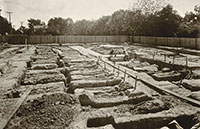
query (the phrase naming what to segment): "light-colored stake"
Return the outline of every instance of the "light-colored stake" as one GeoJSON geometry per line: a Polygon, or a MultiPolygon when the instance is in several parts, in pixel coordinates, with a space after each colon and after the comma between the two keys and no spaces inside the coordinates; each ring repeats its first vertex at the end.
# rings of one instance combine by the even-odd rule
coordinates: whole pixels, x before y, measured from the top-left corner
{"type": "Polygon", "coordinates": [[[175,62],[175,56],[173,56],[173,65],[175,62]]]}
{"type": "Polygon", "coordinates": [[[119,65],[118,68],[118,72],[117,76],[119,76],[119,65]]]}
{"type": "Polygon", "coordinates": [[[27,38],[25,38],[25,44],[27,49],[28,49],[27,38]]]}
{"type": "Polygon", "coordinates": [[[136,60],[136,54],[134,52],[134,60],[136,60]]]}
{"type": "Polygon", "coordinates": [[[186,56],[186,68],[188,65],[188,58],[186,56]]]}
{"type": "Polygon", "coordinates": [[[136,75],[135,81],[135,85],[134,90],[136,90],[137,84],[137,80],[138,80],[136,75]]]}
{"type": "Polygon", "coordinates": [[[166,60],[166,54],[164,54],[164,63],[166,60]]]}
{"type": "Polygon", "coordinates": [[[100,56],[98,56],[97,60],[97,64],[99,64],[100,60],[100,56]]]}
{"type": "Polygon", "coordinates": [[[114,63],[113,72],[115,72],[115,61],[114,63]]]}
{"type": "Polygon", "coordinates": [[[124,76],[124,80],[123,80],[125,83],[126,75],[126,71],[125,69],[124,76]]]}

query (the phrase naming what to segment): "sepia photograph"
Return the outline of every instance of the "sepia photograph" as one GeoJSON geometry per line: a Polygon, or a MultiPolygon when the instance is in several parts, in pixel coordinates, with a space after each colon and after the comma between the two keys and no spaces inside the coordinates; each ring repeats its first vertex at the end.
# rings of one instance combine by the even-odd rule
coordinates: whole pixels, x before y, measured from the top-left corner
{"type": "Polygon", "coordinates": [[[0,129],[200,129],[200,0],[0,0],[0,129]]]}

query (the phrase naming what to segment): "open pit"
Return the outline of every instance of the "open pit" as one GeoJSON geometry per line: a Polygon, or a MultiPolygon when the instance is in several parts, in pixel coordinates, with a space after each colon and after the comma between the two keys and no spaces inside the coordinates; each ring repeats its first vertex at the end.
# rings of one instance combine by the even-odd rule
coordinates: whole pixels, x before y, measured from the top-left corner
{"type": "Polygon", "coordinates": [[[128,45],[128,44],[115,45],[111,44],[91,44],[73,45],[65,43],[61,46],[57,45],[33,45],[28,47],[20,46],[10,46],[4,49],[0,53],[0,128],[11,129],[21,129],[25,128],[34,129],[96,129],[189,129],[200,129],[200,76],[199,78],[200,59],[198,53],[187,51],[175,51],[166,47],[156,47],[144,46],[137,44],[128,45]]]}

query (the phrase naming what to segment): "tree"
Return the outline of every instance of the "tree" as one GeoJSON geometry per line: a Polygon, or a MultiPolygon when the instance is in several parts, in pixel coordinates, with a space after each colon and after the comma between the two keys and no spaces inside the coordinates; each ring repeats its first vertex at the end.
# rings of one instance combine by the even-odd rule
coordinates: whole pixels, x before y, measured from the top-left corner
{"type": "Polygon", "coordinates": [[[106,28],[110,25],[108,25],[111,18],[111,16],[104,16],[94,22],[92,29],[93,34],[96,35],[107,35],[108,33],[108,29],[106,28]]]}
{"type": "Polygon", "coordinates": [[[179,27],[178,32],[178,36],[181,37],[189,37],[194,38],[199,37],[200,31],[200,6],[195,6],[194,11],[195,12],[190,12],[186,13],[180,26],[179,27]]]}
{"type": "Polygon", "coordinates": [[[167,3],[166,0],[138,0],[135,4],[134,2],[132,9],[135,10],[140,10],[143,14],[148,15],[153,14],[159,11],[164,7],[165,7],[167,3]]]}
{"type": "Polygon", "coordinates": [[[83,19],[83,20],[76,21],[73,26],[73,34],[76,35],[94,35],[93,31],[92,33],[93,29],[94,26],[95,22],[96,21],[91,21],[83,19]]]}
{"type": "Polygon", "coordinates": [[[72,34],[73,28],[73,20],[70,18],[64,19],[60,17],[54,17],[56,18],[51,18],[48,22],[48,30],[47,28],[48,34],[57,35],[68,35],[72,34]]]}
{"type": "Polygon", "coordinates": [[[194,8],[194,10],[196,14],[196,15],[200,15],[200,5],[196,5],[194,8]]]}
{"type": "Polygon", "coordinates": [[[16,30],[16,34],[28,34],[28,31],[29,29],[23,26],[21,26],[16,30]]]}
{"type": "Polygon", "coordinates": [[[95,27],[98,31],[100,34],[117,35],[128,35],[135,34],[140,31],[139,30],[140,26],[139,25],[141,22],[142,17],[141,16],[139,12],[140,11],[123,10],[117,10],[119,11],[115,11],[111,16],[105,16],[96,21],[95,27]]]}
{"type": "Polygon", "coordinates": [[[43,22],[39,19],[32,19],[32,18],[28,20],[28,24],[29,28],[28,33],[30,34],[43,35],[45,32],[45,23],[43,22]]]}
{"type": "Polygon", "coordinates": [[[172,36],[176,36],[177,34],[178,29],[181,22],[181,17],[178,15],[176,10],[173,10],[173,7],[170,5],[168,5],[161,10],[162,11],[157,12],[155,16],[157,17],[155,18],[154,19],[154,23],[152,24],[156,24],[153,26],[158,29],[155,30],[155,35],[158,36],[163,36],[167,37],[172,36]]]}
{"type": "Polygon", "coordinates": [[[0,33],[1,35],[5,35],[6,33],[10,33],[11,29],[11,24],[8,23],[7,19],[4,18],[0,16],[0,33]]]}
{"type": "Polygon", "coordinates": [[[126,35],[128,34],[128,30],[130,26],[127,24],[129,23],[128,19],[129,15],[129,11],[127,10],[119,10],[117,11],[116,11],[113,13],[109,22],[109,26],[107,26],[109,29],[110,34],[119,35],[126,35]]]}
{"type": "Polygon", "coordinates": [[[141,10],[133,10],[135,11],[131,11],[131,14],[129,18],[131,20],[127,20],[129,21],[130,30],[130,34],[142,36],[140,35],[146,35],[147,31],[146,33],[147,28],[147,24],[149,21],[148,22],[148,17],[141,12],[141,10]]]}

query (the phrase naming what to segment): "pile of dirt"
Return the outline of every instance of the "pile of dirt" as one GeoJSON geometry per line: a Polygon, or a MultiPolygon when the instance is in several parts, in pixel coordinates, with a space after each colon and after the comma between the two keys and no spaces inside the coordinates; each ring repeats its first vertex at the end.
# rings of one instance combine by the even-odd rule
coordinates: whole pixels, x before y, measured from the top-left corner
{"type": "Polygon", "coordinates": [[[183,80],[183,84],[182,84],[185,88],[190,90],[193,91],[200,91],[200,85],[199,85],[200,83],[200,79],[196,79],[186,80],[187,79],[183,80]]]}
{"type": "Polygon", "coordinates": [[[132,114],[145,114],[152,113],[161,112],[161,111],[170,109],[170,105],[169,105],[166,103],[157,99],[155,100],[151,100],[139,103],[135,105],[125,105],[127,106],[123,105],[117,107],[119,108],[115,111],[118,112],[123,113],[130,112],[132,114]]]}
{"type": "Polygon", "coordinates": [[[200,91],[195,91],[197,92],[192,92],[190,96],[188,96],[192,98],[200,101],[200,91]]]}
{"type": "Polygon", "coordinates": [[[101,46],[96,46],[93,48],[91,49],[94,51],[95,51],[104,55],[117,54],[124,54],[124,48],[122,47],[117,46],[113,45],[115,46],[111,45],[99,45],[101,46]]]}
{"type": "Polygon", "coordinates": [[[58,94],[46,95],[45,95],[40,98],[28,102],[20,107],[6,128],[9,129],[16,129],[27,128],[31,129],[35,128],[52,129],[64,128],[69,126],[69,125],[73,120],[73,118],[76,112],[78,112],[75,108],[75,104],[76,106],[77,102],[76,98],[71,95],[62,93],[56,93],[58,94]]]}
{"type": "Polygon", "coordinates": [[[53,69],[54,70],[39,71],[40,70],[34,71],[27,71],[22,81],[22,85],[42,84],[56,82],[65,82],[66,80],[65,76],[62,74],[61,74],[59,70],[53,69]]]}
{"type": "Polygon", "coordinates": [[[118,95],[116,96],[121,95],[119,96],[127,95],[128,90],[127,92],[128,89],[133,89],[133,86],[131,84],[124,82],[126,83],[122,82],[121,83],[113,87],[115,88],[108,93],[112,94],[112,96],[118,95]]]}
{"type": "Polygon", "coordinates": [[[168,110],[169,109],[169,105],[168,105],[165,103],[159,100],[150,100],[152,101],[148,101],[144,103],[139,106],[138,106],[134,109],[137,110],[140,114],[153,113],[159,112],[164,110],[168,110]]]}
{"type": "Polygon", "coordinates": [[[141,62],[137,60],[131,59],[133,60],[131,60],[126,64],[121,64],[126,67],[134,70],[140,72],[146,72],[150,74],[154,73],[158,71],[159,66],[155,64],[152,64],[152,65],[147,62],[141,62]]]}
{"type": "Polygon", "coordinates": [[[41,46],[39,47],[35,47],[38,49],[35,50],[35,54],[42,55],[48,55],[46,54],[50,55],[55,54],[52,50],[52,48],[50,47],[42,46],[44,47],[41,46]]]}

